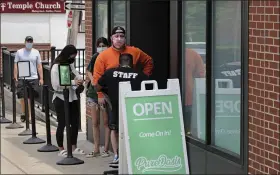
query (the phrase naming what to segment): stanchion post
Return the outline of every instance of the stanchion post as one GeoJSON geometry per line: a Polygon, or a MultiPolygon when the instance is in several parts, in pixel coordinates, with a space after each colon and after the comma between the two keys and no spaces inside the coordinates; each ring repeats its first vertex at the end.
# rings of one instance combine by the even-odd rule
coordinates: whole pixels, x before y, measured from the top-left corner
{"type": "Polygon", "coordinates": [[[11,84],[12,88],[12,98],[13,114],[13,121],[10,125],[6,126],[6,129],[12,129],[23,128],[23,126],[17,123],[16,120],[16,94],[15,92],[16,88],[15,84],[15,80],[13,79],[11,83],[13,84],[11,84]]]}
{"type": "Polygon", "coordinates": [[[64,91],[63,89],[64,101],[65,119],[66,128],[67,140],[67,157],[57,162],[57,165],[72,165],[83,164],[84,162],[84,161],[79,159],[75,157],[73,157],[72,150],[70,127],[69,116],[69,89],[68,89],[65,87],[64,91]]]}
{"type": "Polygon", "coordinates": [[[78,99],[78,105],[79,103],[78,109],[79,113],[78,120],[78,131],[81,132],[82,132],[81,125],[81,106],[80,93],[77,95],[79,96],[78,99]]]}
{"type": "Polygon", "coordinates": [[[26,129],[22,132],[17,135],[21,136],[32,135],[32,132],[29,127],[29,113],[28,104],[29,106],[28,102],[28,98],[27,85],[26,87],[27,82],[25,78],[23,80],[24,96],[25,111],[26,123],[26,129]]]}
{"type": "Polygon", "coordinates": [[[45,110],[46,130],[47,139],[47,143],[46,145],[42,147],[37,150],[39,152],[54,152],[60,150],[54,145],[52,145],[51,138],[50,122],[49,109],[49,102],[48,87],[49,86],[45,85],[43,87],[43,99],[45,106],[44,105],[45,110]]]}
{"type": "Polygon", "coordinates": [[[41,139],[36,136],[36,129],[35,112],[34,95],[34,88],[33,90],[32,86],[30,82],[28,83],[30,99],[31,117],[32,133],[32,137],[23,142],[23,144],[39,144],[47,142],[41,139]]]}
{"type": "Polygon", "coordinates": [[[69,113],[69,91],[68,87],[71,86],[70,71],[71,69],[69,64],[61,64],[59,65],[58,66],[59,78],[59,82],[60,86],[64,86],[65,87],[63,91],[64,101],[65,122],[66,126],[67,144],[67,157],[61,160],[56,163],[58,165],[73,165],[82,164],[85,162],[75,157],[73,157],[72,153],[71,134],[70,130],[69,113]]]}

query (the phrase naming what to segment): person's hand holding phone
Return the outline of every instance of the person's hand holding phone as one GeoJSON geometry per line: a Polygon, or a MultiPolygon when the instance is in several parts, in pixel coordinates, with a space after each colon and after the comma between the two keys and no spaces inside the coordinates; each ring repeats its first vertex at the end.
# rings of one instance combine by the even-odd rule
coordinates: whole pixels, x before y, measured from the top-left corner
{"type": "Polygon", "coordinates": [[[77,86],[82,85],[84,81],[83,80],[75,79],[75,83],[77,86]]]}

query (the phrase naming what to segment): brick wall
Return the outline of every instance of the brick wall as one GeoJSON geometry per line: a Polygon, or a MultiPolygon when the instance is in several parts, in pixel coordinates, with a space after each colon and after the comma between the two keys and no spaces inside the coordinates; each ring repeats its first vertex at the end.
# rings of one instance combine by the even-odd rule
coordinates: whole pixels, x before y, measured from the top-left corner
{"type": "Polygon", "coordinates": [[[280,144],[279,134],[280,126],[280,102],[280,89],[279,85],[280,81],[280,58],[280,41],[279,36],[280,17],[279,12],[280,1],[274,0],[257,0],[249,2],[249,174],[280,174],[280,144]]]}
{"type": "MultiPolygon", "coordinates": [[[[85,1],[85,44],[86,60],[86,64],[87,66],[89,62],[92,55],[92,1],[85,1]]],[[[89,117],[91,116],[90,112],[89,107],[86,107],[86,113],[87,117],[89,117]]],[[[87,78],[88,80],[88,77],[87,78]]]]}

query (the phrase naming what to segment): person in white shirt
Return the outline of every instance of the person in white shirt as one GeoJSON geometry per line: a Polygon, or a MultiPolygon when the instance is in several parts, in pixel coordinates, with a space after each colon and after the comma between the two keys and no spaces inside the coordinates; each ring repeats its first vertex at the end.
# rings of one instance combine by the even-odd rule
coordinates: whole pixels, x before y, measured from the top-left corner
{"type": "Polygon", "coordinates": [[[58,56],[54,61],[51,67],[51,83],[54,93],[52,101],[55,107],[56,112],[57,116],[58,125],[56,133],[56,137],[58,146],[60,151],[58,155],[63,157],[67,157],[67,151],[64,149],[63,142],[65,123],[65,114],[64,101],[63,90],[65,87],[60,86],[59,81],[59,74],[58,65],[63,63],[70,64],[71,71],[75,76],[74,80],[71,81],[72,86],[68,87],[69,89],[69,110],[69,120],[70,126],[71,139],[73,154],[85,154],[85,152],[79,148],[77,148],[78,129],[79,111],[79,107],[78,98],[76,94],[76,90],[77,86],[83,85],[83,80],[81,76],[76,70],[74,66],[75,58],[77,54],[77,49],[72,45],[68,45],[64,47],[64,48],[58,56]]]}
{"type": "MultiPolygon", "coordinates": [[[[43,85],[43,72],[40,53],[37,49],[32,48],[33,46],[33,37],[28,35],[25,39],[25,48],[23,48],[17,51],[15,56],[14,63],[14,78],[17,88],[17,95],[20,100],[22,113],[21,116],[21,121],[24,122],[26,118],[25,113],[24,92],[23,80],[22,78],[18,78],[18,67],[17,63],[20,61],[29,61],[30,63],[30,71],[31,75],[32,76],[24,78],[26,79],[26,84],[30,84],[33,89],[35,93],[34,92],[35,99],[40,94],[36,91],[38,91],[38,85],[43,85]],[[38,78],[38,74],[39,72],[39,76],[38,78]]],[[[29,121],[31,121],[31,112],[29,112],[29,121]]],[[[29,111],[31,111],[30,106],[30,100],[28,100],[29,104],[29,111]]],[[[27,91],[27,95],[29,99],[29,91],[27,91]]]]}

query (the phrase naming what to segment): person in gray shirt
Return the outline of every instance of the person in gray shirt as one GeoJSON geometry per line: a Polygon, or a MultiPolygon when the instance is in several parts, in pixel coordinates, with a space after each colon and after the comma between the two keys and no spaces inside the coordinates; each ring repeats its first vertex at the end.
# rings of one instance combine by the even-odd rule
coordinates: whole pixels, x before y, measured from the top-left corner
{"type": "MultiPolygon", "coordinates": [[[[30,63],[30,70],[31,76],[25,78],[27,83],[25,84],[30,84],[33,89],[35,93],[34,94],[36,98],[38,95],[37,88],[38,90],[38,85],[43,85],[43,72],[40,53],[37,49],[32,48],[33,46],[33,37],[28,35],[25,39],[25,48],[19,49],[16,53],[16,55],[14,61],[14,78],[17,88],[17,95],[20,100],[22,113],[21,116],[21,121],[24,122],[26,117],[25,114],[24,93],[23,83],[23,79],[22,78],[18,78],[18,64],[16,64],[20,61],[29,61],[30,63]],[[39,72],[39,77],[38,75],[39,72]]],[[[29,112],[29,118],[31,122],[31,113],[29,112]]],[[[29,107],[29,111],[30,111],[30,100],[28,100],[29,107]]],[[[28,99],[29,97],[29,91],[28,93],[28,99]]]]}

